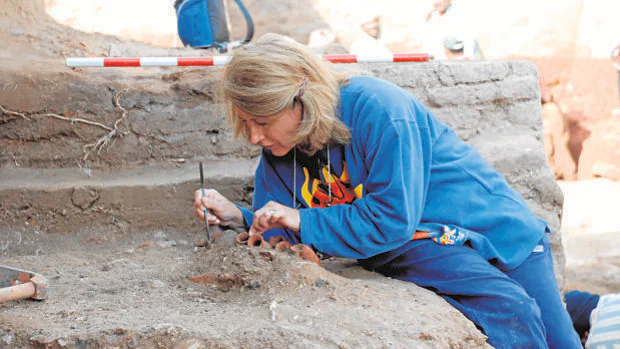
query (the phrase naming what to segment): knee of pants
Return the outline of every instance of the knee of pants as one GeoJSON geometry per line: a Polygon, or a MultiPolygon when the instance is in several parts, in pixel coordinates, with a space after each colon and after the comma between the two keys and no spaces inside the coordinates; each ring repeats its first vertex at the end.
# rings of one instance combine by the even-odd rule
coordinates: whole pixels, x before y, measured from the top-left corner
{"type": "Polygon", "coordinates": [[[540,334],[540,333],[544,334],[545,332],[541,314],[541,309],[533,298],[524,298],[519,300],[514,304],[509,305],[507,311],[510,318],[508,322],[514,330],[520,333],[529,333],[530,335],[540,334]]]}
{"type": "Polygon", "coordinates": [[[523,300],[506,302],[493,312],[493,314],[486,324],[486,326],[481,326],[488,337],[489,343],[495,347],[500,349],[509,348],[547,348],[546,339],[546,332],[541,317],[541,312],[539,307],[533,299],[529,298],[524,298],[523,300]]]}

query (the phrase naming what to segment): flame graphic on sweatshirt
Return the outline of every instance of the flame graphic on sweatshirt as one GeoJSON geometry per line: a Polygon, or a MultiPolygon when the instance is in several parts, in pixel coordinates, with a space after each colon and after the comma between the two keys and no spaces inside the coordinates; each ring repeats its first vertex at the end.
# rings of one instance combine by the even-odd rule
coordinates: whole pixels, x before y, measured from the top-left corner
{"type": "Polygon", "coordinates": [[[343,166],[343,174],[339,177],[329,171],[328,166],[324,166],[321,170],[324,178],[326,179],[327,184],[317,178],[310,178],[309,171],[304,166],[303,170],[305,179],[302,188],[302,195],[309,208],[323,208],[345,203],[349,204],[357,199],[362,197],[363,189],[363,185],[359,184],[356,188],[353,189],[346,164],[344,161],[343,166]],[[331,187],[331,203],[329,196],[329,187],[331,187]]]}

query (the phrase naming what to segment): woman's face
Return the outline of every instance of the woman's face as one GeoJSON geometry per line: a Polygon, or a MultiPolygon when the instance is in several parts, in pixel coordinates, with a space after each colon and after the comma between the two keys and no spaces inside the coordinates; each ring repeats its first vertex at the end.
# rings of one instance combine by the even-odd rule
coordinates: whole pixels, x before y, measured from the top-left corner
{"type": "Polygon", "coordinates": [[[292,143],[292,140],[296,134],[302,119],[302,107],[300,103],[295,103],[295,107],[283,111],[275,115],[267,117],[259,117],[246,113],[241,110],[234,108],[235,114],[245,126],[249,140],[253,145],[258,145],[271,151],[272,154],[279,157],[287,154],[296,144],[292,143]]]}

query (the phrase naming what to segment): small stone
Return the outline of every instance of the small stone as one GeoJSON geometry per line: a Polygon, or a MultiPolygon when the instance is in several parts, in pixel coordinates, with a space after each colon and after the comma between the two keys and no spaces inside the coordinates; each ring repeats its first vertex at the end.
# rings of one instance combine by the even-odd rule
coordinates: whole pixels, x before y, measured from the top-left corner
{"type": "Polygon", "coordinates": [[[60,347],[64,347],[68,344],[67,343],[66,341],[62,339],[58,339],[57,342],[60,347]]]}
{"type": "Polygon", "coordinates": [[[198,237],[194,240],[194,246],[199,247],[210,247],[209,239],[198,237]]]}
{"type": "Polygon", "coordinates": [[[191,344],[188,348],[187,346],[187,349],[200,349],[202,347],[200,343],[195,343],[191,344]]]}
{"type": "Polygon", "coordinates": [[[315,286],[318,287],[324,287],[330,284],[327,281],[320,278],[315,281],[315,286]]]}
{"type": "Polygon", "coordinates": [[[154,242],[152,240],[149,240],[145,241],[138,245],[138,248],[147,248],[151,246],[154,242]]]}
{"type": "Polygon", "coordinates": [[[247,286],[248,289],[253,290],[258,289],[261,285],[260,281],[256,280],[252,280],[247,286]]]}
{"type": "Polygon", "coordinates": [[[158,288],[165,287],[166,285],[165,283],[159,280],[151,280],[150,283],[150,287],[153,288],[158,288]]]}
{"type": "Polygon", "coordinates": [[[159,232],[154,233],[154,237],[158,239],[162,239],[162,240],[167,238],[167,234],[166,233],[162,231],[157,231],[159,232]]]}
{"type": "Polygon", "coordinates": [[[176,241],[172,240],[168,240],[170,241],[163,241],[156,243],[162,248],[168,248],[176,246],[176,241]]]}
{"type": "Polygon", "coordinates": [[[114,329],[114,334],[117,335],[122,335],[126,333],[126,330],[123,328],[119,328],[121,327],[114,329]]]}
{"type": "Polygon", "coordinates": [[[218,274],[214,272],[210,272],[205,274],[189,278],[189,280],[195,283],[209,283],[207,284],[213,283],[217,280],[218,274]]]}
{"type": "Polygon", "coordinates": [[[11,35],[15,35],[16,36],[24,34],[24,32],[22,30],[18,29],[11,29],[10,32],[11,35]]]}
{"type": "Polygon", "coordinates": [[[89,188],[83,187],[74,187],[72,195],[72,201],[73,205],[84,210],[85,210],[93,206],[93,205],[99,198],[99,194],[97,190],[89,188]]]}
{"type": "Polygon", "coordinates": [[[277,301],[273,300],[270,305],[269,308],[271,316],[271,320],[274,321],[277,319],[276,309],[277,305],[277,301]]]}
{"type": "Polygon", "coordinates": [[[7,334],[3,336],[2,337],[3,342],[9,345],[11,344],[13,339],[12,335],[8,334],[7,334]]]}
{"type": "Polygon", "coordinates": [[[264,260],[268,261],[272,261],[273,259],[273,253],[270,251],[261,251],[260,254],[263,258],[264,260]]]}

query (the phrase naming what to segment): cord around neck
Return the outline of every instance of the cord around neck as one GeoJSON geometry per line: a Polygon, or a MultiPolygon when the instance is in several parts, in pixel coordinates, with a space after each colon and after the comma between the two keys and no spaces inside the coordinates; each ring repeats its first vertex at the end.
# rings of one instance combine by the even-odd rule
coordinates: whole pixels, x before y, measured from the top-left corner
{"type": "MultiPolygon", "coordinates": [[[[331,167],[330,150],[330,146],[328,142],[327,147],[327,161],[328,175],[327,179],[328,195],[328,207],[330,207],[332,202],[332,191],[331,184],[332,180],[331,167]]],[[[296,178],[297,154],[297,150],[296,146],[293,150],[293,200],[291,208],[298,208],[296,196],[297,187],[296,182],[297,182],[296,178]]]]}

